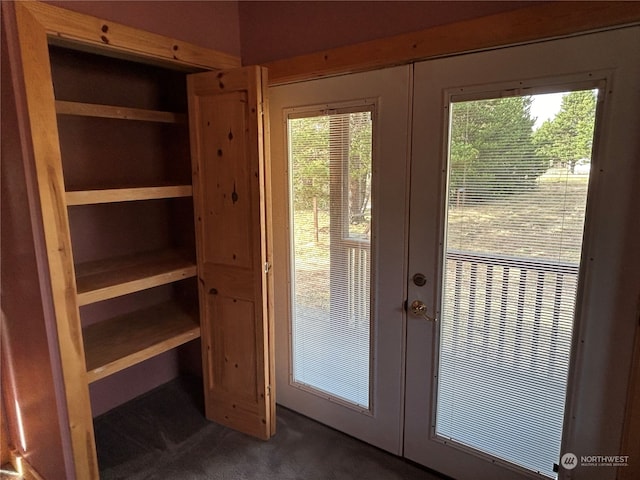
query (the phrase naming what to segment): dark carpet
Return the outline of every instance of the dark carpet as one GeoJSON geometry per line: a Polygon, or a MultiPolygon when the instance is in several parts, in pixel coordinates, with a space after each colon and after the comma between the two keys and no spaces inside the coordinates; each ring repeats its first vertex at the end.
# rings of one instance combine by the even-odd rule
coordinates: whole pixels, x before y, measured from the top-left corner
{"type": "Polygon", "coordinates": [[[208,421],[203,416],[202,394],[200,380],[181,378],[164,385],[95,419],[95,430],[101,479],[172,480],[212,479],[219,480],[347,480],[355,479],[380,480],[439,480],[440,477],[417,466],[284,408],[277,407],[277,433],[270,441],[260,441],[208,421]]]}

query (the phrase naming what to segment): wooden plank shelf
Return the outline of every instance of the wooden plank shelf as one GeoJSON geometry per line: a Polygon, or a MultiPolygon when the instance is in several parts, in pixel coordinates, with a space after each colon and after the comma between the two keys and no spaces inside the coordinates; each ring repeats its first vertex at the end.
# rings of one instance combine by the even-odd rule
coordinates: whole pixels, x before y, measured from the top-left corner
{"type": "Polygon", "coordinates": [[[75,102],[56,100],[55,103],[56,109],[56,113],[60,115],[70,115],[130,120],[147,121],[165,123],[186,123],[187,114],[170,112],[140,109],[127,107],[75,102]]]}
{"type": "Polygon", "coordinates": [[[120,316],[91,325],[83,329],[83,334],[88,381],[93,382],[181,345],[200,336],[200,327],[197,321],[197,315],[188,313],[172,302],[162,304],[120,316]]]}
{"type": "Polygon", "coordinates": [[[173,250],[165,250],[157,252],[146,253],[92,262],[76,265],[76,280],[78,304],[81,306],[124,295],[195,276],[197,269],[195,262],[181,252],[173,250]]]}
{"type": "Polygon", "coordinates": [[[69,191],[66,192],[66,202],[68,206],[86,205],[95,204],[134,201],[171,198],[186,197],[192,196],[193,189],[191,185],[175,185],[171,186],[138,187],[134,188],[112,188],[69,191]]]}

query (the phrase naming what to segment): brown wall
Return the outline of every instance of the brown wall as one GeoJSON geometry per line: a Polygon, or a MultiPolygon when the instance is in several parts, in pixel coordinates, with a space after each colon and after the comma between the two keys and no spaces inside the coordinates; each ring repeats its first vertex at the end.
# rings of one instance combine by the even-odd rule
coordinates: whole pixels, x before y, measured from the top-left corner
{"type": "Polygon", "coordinates": [[[9,436],[7,423],[6,416],[6,410],[4,398],[4,390],[2,390],[2,394],[0,394],[0,465],[5,465],[10,461],[9,442],[9,436]]]}
{"type": "Polygon", "coordinates": [[[55,1],[47,0],[50,4],[155,33],[185,41],[234,55],[240,56],[240,31],[237,1],[121,1],[55,1]]]}
{"type": "Polygon", "coordinates": [[[320,1],[240,1],[240,16],[242,55],[243,65],[258,64],[322,50],[420,30],[435,26],[506,11],[541,2],[518,1],[320,1]]]}

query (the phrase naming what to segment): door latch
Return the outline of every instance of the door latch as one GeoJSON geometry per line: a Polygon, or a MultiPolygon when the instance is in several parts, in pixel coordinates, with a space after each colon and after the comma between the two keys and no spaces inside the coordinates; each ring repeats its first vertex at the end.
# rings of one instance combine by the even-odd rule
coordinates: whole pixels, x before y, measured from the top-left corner
{"type": "Polygon", "coordinates": [[[427,312],[427,307],[425,303],[419,300],[414,300],[410,305],[410,310],[414,315],[422,317],[427,320],[435,322],[437,319],[428,315],[427,312]]]}

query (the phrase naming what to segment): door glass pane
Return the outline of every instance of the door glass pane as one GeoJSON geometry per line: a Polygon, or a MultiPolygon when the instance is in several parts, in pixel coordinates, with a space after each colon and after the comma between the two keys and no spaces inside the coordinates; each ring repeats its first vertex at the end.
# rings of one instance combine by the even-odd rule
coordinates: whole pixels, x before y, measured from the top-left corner
{"type": "Polygon", "coordinates": [[[360,407],[369,408],[370,374],[370,296],[372,191],[372,110],[364,110],[288,119],[290,179],[290,204],[293,252],[292,279],[292,378],[293,384],[360,407]]]}
{"type": "Polygon", "coordinates": [[[595,118],[597,91],[585,90],[555,94],[452,102],[450,116],[448,192],[439,353],[436,434],[445,439],[553,478],[553,466],[559,459],[575,303],[595,118]]]}

